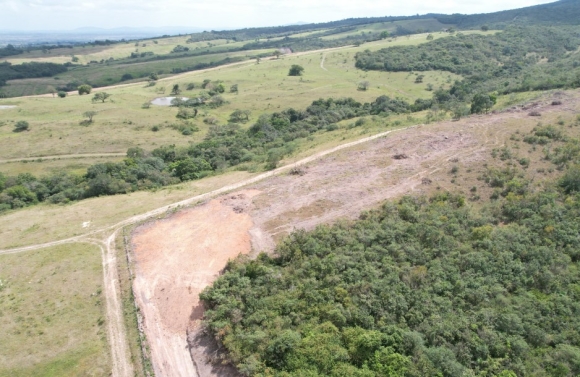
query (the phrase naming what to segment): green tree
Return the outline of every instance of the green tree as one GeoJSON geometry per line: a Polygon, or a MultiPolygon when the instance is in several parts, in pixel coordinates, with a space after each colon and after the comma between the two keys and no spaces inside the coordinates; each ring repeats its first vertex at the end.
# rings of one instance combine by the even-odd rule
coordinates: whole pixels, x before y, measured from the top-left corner
{"type": "Polygon", "coordinates": [[[362,81],[358,83],[357,88],[360,91],[367,91],[370,86],[370,85],[369,81],[362,81]]]}
{"type": "Polygon", "coordinates": [[[235,111],[230,114],[230,119],[229,117],[230,122],[237,123],[244,123],[248,121],[249,121],[249,117],[252,111],[248,110],[242,110],[236,109],[235,111]]]}
{"type": "Polygon", "coordinates": [[[53,86],[49,85],[47,88],[47,91],[52,94],[52,97],[56,97],[55,96],[57,92],[55,88],[53,86]]]}
{"type": "Polygon", "coordinates": [[[29,129],[29,123],[26,121],[18,121],[15,125],[14,132],[19,132],[28,131],[29,129]]]}
{"type": "Polygon", "coordinates": [[[159,77],[157,73],[152,73],[149,75],[149,79],[155,81],[159,79],[159,77]]]}
{"type": "Polygon", "coordinates": [[[301,76],[304,71],[304,69],[302,66],[294,64],[290,67],[288,75],[291,76],[301,76]]]}
{"type": "Polygon", "coordinates": [[[78,93],[79,95],[90,94],[92,90],[92,86],[91,86],[87,84],[83,84],[78,87],[78,93]]]}
{"type": "Polygon", "coordinates": [[[58,97],[60,98],[64,98],[69,94],[65,91],[59,91],[58,93],[58,97]]]}
{"type": "Polygon", "coordinates": [[[387,31],[382,31],[379,36],[381,40],[382,39],[385,39],[389,37],[389,32],[387,31]]]}
{"type": "Polygon", "coordinates": [[[199,158],[189,158],[177,161],[169,165],[169,169],[173,175],[177,177],[183,181],[191,180],[200,178],[202,172],[212,170],[211,166],[205,159],[199,158]]]}
{"type": "Polygon", "coordinates": [[[172,88],[171,94],[174,95],[179,95],[181,92],[179,85],[180,84],[174,84],[172,88]]]}
{"type": "Polygon", "coordinates": [[[103,104],[108,98],[112,97],[110,96],[112,95],[105,92],[97,92],[99,93],[95,93],[92,99],[92,102],[96,102],[101,101],[103,104]]]}
{"type": "Polygon", "coordinates": [[[230,93],[234,93],[238,94],[239,90],[238,88],[238,84],[233,84],[230,88],[230,93]]]}
{"type": "Polygon", "coordinates": [[[477,113],[478,114],[484,113],[488,113],[489,111],[495,104],[497,100],[496,96],[492,95],[485,94],[479,93],[474,96],[471,103],[471,114],[477,113]]]}
{"type": "Polygon", "coordinates": [[[96,111],[85,111],[83,114],[83,116],[87,118],[87,122],[92,124],[94,116],[98,114],[97,113],[96,111]]]}
{"type": "Polygon", "coordinates": [[[216,108],[221,106],[225,104],[226,103],[225,99],[222,96],[218,95],[214,95],[209,101],[209,106],[213,108],[216,108]]]}
{"type": "Polygon", "coordinates": [[[559,184],[564,190],[567,193],[580,192],[580,165],[575,165],[568,169],[560,181],[559,184]]]}
{"type": "Polygon", "coordinates": [[[281,53],[278,49],[274,51],[273,54],[276,58],[276,59],[280,59],[279,58],[281,54],[281,53]]]}

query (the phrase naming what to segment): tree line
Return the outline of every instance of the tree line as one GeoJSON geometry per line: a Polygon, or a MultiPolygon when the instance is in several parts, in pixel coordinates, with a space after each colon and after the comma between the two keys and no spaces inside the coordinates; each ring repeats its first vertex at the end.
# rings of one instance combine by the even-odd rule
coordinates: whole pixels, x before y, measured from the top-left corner
{"type": "Polygon", "coordinates": [[[67,65],[54,63],[46,63],[34,62],[24,63],[17,65],[13,65],[8,62],[2,62],[0,65],[0,86],[6,85],[7,80],[46,77],[50,77],[67,71],[67,65]]]}
{"type": "MultiPolygon", "coordinates": [[[[5,176],[0,173],[0,211],[19,208],[42,202],[63,203],[96,196],[122,194],[139,190],[152,189],[200,178],[245,163],[265,164],[268,169],[275,168],[282,158],[295,150],[297,139],[307,137],[317,132],[335,130],[337,122],[367,115],[385,116],[422,110],[430,105],[430,101],[418,100],[412,104],[400,99],[392,99],[386,96],[381,96],[371,103],[360,103],[351,98],[336,99],[330,98],[317,100],[304,110],[290,109],[260,116],[247,130],[239,125],[248,121],[248,112],[239,110],[232,113],[229,125],[211,125],[207,134],[201,142],[178,148],[174,145],[162,146],[151,151],[146,151],[140,148],[129,148],[126,159],[117,163],[103,163],[92,165],[83,176],[61,172],[39,178],[27,173],[14,176],[5,176]]],[[[177,105],[190,106],[189,101],[177,105]]]]}

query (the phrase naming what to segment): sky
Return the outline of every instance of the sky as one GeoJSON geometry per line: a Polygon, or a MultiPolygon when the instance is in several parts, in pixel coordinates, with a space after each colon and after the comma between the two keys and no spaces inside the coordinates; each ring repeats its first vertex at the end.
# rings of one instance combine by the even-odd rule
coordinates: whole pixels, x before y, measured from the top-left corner
{"type": "Polygon", "coordinates": [[[554,0],[430,0],[293,0],[289,1],[275,0],[90,0],[0,0],[0,30],[68,30],[83,27],[113,28],[120,27],[158,27],[179,26],[217,30],[250,27],[288,25],[303,22],[323,22],[355,17],[404,16],[429,13],[463,13],[467,14],[492,12],[552,2],[554,0]]]}

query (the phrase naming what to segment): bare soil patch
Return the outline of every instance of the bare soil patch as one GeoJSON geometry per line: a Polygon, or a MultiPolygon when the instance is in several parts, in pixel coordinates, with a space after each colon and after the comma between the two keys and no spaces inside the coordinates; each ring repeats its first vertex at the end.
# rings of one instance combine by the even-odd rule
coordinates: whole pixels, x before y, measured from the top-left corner
{"type": "Polygon", "coordinates": [[[203,315],[203,309],[199,304],[198,296],[202,289],[215,280],[229,259],[233,259],[239,254],[249,253],[251,249],[250,237],[248,232],[252,226],[251,217],[246,211],[253,196],[259,192],[250,190],[212,200],[203,205],[181,211],[173,215],[142,226],[136,229],[132,239],[132,244],[135,260],[135,270],[134,291],[143,315],[143,324],[151,352],[156,376],[195,376],[196,372],[188,350],[187,333],[190,329],[196,328],[203,315]]]}

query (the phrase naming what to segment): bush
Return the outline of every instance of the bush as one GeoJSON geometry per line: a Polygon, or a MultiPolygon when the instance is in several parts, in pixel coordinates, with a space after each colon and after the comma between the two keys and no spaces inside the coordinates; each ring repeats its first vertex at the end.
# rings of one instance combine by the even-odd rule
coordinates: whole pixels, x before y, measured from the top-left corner
{"type": "Polygon", "coordinates": [[[65,98],[68,94],[67,92],[63,91],[59,91],[57,94],[59,98],[65,98]]]}
{"type": "Polygon", "coordinates": [[[92,90],[92,88],[91,86],[87,84],[83,84],[78,87],[78,91],[79,95],[90,94],[92,90]]]}
{"type": "Polygon", "coordinates": [[[26,121],[21,121],[17,122],[13,131],[16,132],[21,132],[29,130],[29,123],[26,121]]]}
{"type": "Polygon", "coordinates": [[[290,67],[288,75],[291,76],[301,76],[304,71],[304,69],[302,66],[294,64],[290,67]]]}
{"type": "Polygon", "coordinates": [[[124,73],[126,74],[123,74],[120,80],[121,81],[125,81],[134,79],[134,76],[133,75],[129,73],[124,73]]]}
{"type": "Polygon", "coordinates": [[[560,187],[562,187],[566,193],[580,192],[580,165],[576,165],[571,167],[562,178],[559,183],[560,187]]]}

